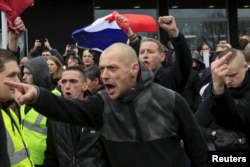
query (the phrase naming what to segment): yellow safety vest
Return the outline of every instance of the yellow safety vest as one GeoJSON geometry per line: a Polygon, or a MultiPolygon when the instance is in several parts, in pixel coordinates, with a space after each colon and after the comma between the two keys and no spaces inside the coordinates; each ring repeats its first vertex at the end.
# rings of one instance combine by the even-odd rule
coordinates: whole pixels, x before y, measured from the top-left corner
{"type": "MultiPolygon", "coordinates": [[[[35,165],[42,165],[44,160],[44,152],[46,148],[47,128],[47,119],[44,115],[40,114],[32,108],[25,115],[25,106],[27,105],[22,105],[20,108],[22,124],[22,128],[25,139],[30,151],[30,155],[32,160],[35,165]]],[[[58,95],[62,95],[61,94],[57,89],[55,89],[51,92],[58,95]]]]}
{"type": "Polygon", "coordinates": [[[6,130],[7,142],[7,146],[8,154],[10,159],[11,167],[32,167],[34,166],[32,161],[30,158],[29,154],[28,149],[26,146],[25,140],[24,140],[20,126],[18,118],[16,114],[13,110],[9,109],[9,115],[3,110],[1,110],[1,112],[3,116],[4,123],[6,130]]]}

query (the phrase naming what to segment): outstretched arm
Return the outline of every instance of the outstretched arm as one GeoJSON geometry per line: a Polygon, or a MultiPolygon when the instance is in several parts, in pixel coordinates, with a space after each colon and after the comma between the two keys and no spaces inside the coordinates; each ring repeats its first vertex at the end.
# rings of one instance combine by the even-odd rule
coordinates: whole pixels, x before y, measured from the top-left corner
{"type": "Polygon", "coordinates": [[[21,93],[17,98],[18,104],[26,104],[32,107],[38,112],[52,119],[82,126],[87,126],[92,127],[98,130],[102,124],[102,115],[104,103],[99,95],[92,96],[87,100],[71,100],[55,95],[48,90],[43,88],[39,88],[28,84],[14,82],[8,81],[4,81],[4,84],[14,88],[21,93]]]}

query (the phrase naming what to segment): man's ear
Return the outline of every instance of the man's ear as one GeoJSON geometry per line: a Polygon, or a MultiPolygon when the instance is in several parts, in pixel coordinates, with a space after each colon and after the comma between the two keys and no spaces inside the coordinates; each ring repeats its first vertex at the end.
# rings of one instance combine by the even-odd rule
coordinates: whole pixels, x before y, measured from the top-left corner
{"type": "Polygon", "coordinates": [[[165,60],[166,56],[163,52],[160,56],[161,58],[161,62],[163,62],[165,60]]]}
{"type": "Polygon", "coordinates": [[[135,62],[132,66],[131,73],[132,78],[137,77],[138,73],[140,69],[140,66],[138,62],[136,64],[135,62]]]}
{"type": "Polygon", "coordinates": [[[244,66],[245,71],[247,71],[249,68],[249,66],[247,62],[246,63],[245,61],[244,66]]]}
{"type": "Polygon", "coordinates": [[[82,90],[83,92],[87,90],[88,88],[88,86],[86,82],[85,81],[82,85],[82,90]]]}
{"type": "Polygon", "coordinates": [[[60,87],[61,85],[61,79],[57,82],[60,87]]]}

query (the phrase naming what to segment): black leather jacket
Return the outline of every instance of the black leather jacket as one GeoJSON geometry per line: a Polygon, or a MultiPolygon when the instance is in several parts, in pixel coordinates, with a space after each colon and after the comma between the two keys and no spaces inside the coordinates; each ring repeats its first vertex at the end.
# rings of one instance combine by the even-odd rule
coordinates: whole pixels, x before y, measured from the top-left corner
{"type": "Polygon", "coordinates": [[[83,167],[81,166],[88,167],[104,167],[109,166],[107,160],[106,154],[102,145],[100,141],[98,132],[93,129],[80,127],[73,125],[65,123],[49,120],[48,126],[47,141],[47,148],[45,154],[44,167],[83,167]]]}

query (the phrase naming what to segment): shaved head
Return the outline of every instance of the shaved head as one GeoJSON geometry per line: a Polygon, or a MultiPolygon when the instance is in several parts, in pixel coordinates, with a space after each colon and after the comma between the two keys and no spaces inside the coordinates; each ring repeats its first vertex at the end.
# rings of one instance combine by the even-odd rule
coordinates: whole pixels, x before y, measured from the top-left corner
{"type": "Polygon", "coordinates": [[[114,44],[113,44],[107,48],[102,52],[101,57],[111,53],[112,52],[114,52],[114,50],[120,53],[118,54],[117,55],[117,56],[121,56],[123,62],[127,64],[125,65],[130,65],[131,63],[138,62],[138,58],[136,54],[136,53],[133,48],[126,44],[122,43],[116,43],[114,44]]]}

